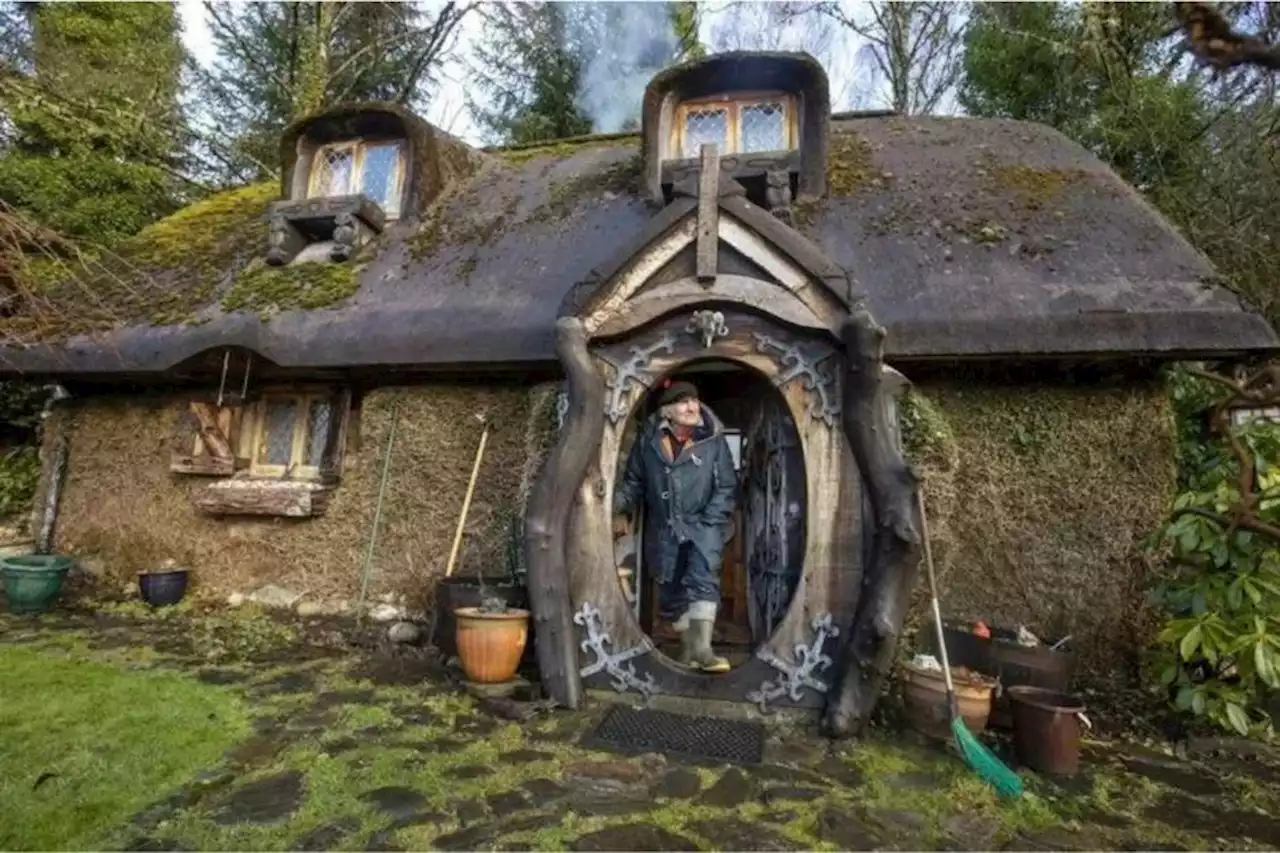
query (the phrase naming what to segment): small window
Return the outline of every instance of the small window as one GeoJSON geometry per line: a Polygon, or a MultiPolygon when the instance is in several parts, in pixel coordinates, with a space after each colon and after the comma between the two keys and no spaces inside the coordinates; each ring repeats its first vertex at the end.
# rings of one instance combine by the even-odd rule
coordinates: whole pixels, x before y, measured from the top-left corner
{"type": "Polygon", "coordinates": [[[308,197],[338,196],[362,192],[380,205],[388,219],[398,218],[403,180],[402,145],[397,141],[382,141],[376,142],[355,141],[322,146],[314,156],[308,197]]]}
{"type": "Polygon", "coordinates": [[[794,100],[790,95],[769,94],[763,95],[724,97],[685,102],[677,110],[670,148],[680,158],[689,159],[698,157],[702,144],[715,142],[724,154],[788,150],[795,147],[797,138],[794,100]]]}
{"type": "Polygon", "coordinates": [[[318,479],[335,420],[341,413],[334,410],[334,396],[327,394],[308,393],[304,394],[272,394],[252,406],[242,438],[243,444],[248,450],[249,470],[251,476],[296,479],[318,479]]]}

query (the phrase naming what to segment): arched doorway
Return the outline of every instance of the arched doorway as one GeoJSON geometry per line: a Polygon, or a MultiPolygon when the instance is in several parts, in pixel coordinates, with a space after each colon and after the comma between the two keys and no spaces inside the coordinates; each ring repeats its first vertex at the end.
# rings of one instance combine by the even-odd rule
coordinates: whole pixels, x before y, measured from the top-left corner
{"type": "MultiPolygon", "coordinates": [[[[724,359],[708,359],[685,364],[662,379],[690,381],[698,388],[700,400],[722,424],[738,481],[720,574],[721,594],[713,641],[716,651],[736,666],[745,663],[770,636],[784,617],[801,579],[804,552],[806,487],[803,449],[795,423],[781,393],[762,373],[742,363],[724,359]]],[[[657,615],[658,583],[643,561],[645,526],[642,520],[615,543],[614,555],[620,583],[637,620],[660,654],[676,658],[680,636],[657,615]]],[[[656,414],[656,392],[650,391],[641,402],[623,430],[615,473],[616,483],[643,422],[656,414]]]]}

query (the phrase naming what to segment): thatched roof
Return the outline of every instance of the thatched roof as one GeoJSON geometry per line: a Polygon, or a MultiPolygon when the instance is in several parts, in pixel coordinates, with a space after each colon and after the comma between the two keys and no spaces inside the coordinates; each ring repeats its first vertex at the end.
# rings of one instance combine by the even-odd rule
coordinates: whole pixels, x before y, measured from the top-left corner
{"type": "MultiPolygon", "coordinates": [[[[434,368],[552,365],[554,319],[564,294],[598,267],[609,267],[657,213],[640,188],[639,137],[616,135],[489,153],[472,175],[447,185],[429,209],[389,228],[357,268],[322,264],[266,269],[261,264],[267,229],[260,217],[278,188],[259,186],[205,202],[145,232],[120,251],[122,258],[83,269],[72,282],[66,270],[46,269],[35,308],[0,320],[0,370],[59,374],[145,373],[163,371],[213,347],[242,346],[281,366],[299,369],[410,366],[434,368]]],[[[838,116],[832,121],[826,199],[797,205],[797,227],[851,275],[888,335],[890,359],[1150,355],[1169,358],[1210,356],[1273,349],[1278,339],[1267,324],[1218,283],[1213,267],[1137,194],[1087,151],[1045,126],[1002,120],[838,116]]]]}

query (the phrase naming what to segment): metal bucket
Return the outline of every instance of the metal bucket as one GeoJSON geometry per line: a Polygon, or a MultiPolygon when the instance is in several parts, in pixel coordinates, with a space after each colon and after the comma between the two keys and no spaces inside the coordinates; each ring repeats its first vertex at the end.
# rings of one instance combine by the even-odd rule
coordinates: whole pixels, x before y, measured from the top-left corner
{"type": "Polygon", "coordinates": [[[1048,689],[1025,685],[1019,685],[1006,689],[1012,703],[1015,750],[1020,761],[1038,772],[1061,776],[1072,776],[1078,771],[1080,729],[1085,709],[1084,703],[1078,697],[1048,689]]]}

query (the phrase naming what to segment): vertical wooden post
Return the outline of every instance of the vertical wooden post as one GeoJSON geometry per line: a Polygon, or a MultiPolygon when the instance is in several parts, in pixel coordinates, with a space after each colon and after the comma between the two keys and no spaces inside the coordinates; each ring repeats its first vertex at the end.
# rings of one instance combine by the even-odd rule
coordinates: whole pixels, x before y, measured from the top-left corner
{"type": "Polygon", "coordinates": [[[701,164],[698,187],[698,215],[696,237],[696,278],[706,286],[715,281],[717,273],[718,242],[719,155],[715,143],[708,143],[701,146],[701,164]]]}
{"type": "Polygon", "coordinates": [[[574,501],[602,441],[604,424],[604,382],[592,366],[585,329],[580,319],[567,316],[557,321],[557,354],[567,374],[570,391],[568,412],[557,444],[548,457],[527,504],[524,533],[524,543],[529,597],[535,626],[537,660],[542,684],[551,699],[564,708],[575,709],[581,704],[582,689],[577,660],[578,641],[572,618],[566,548],[568,524],[574,501]]]}

